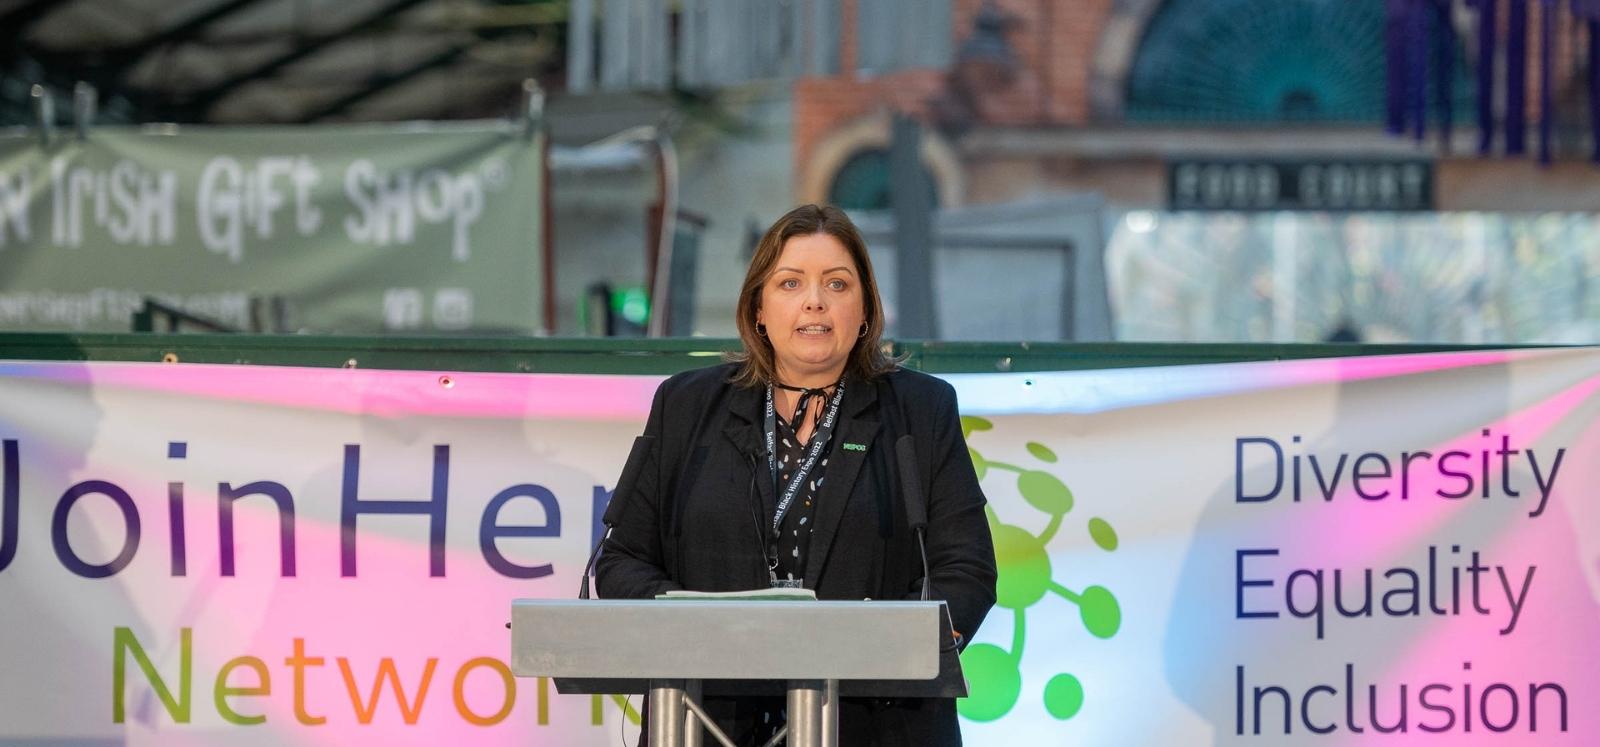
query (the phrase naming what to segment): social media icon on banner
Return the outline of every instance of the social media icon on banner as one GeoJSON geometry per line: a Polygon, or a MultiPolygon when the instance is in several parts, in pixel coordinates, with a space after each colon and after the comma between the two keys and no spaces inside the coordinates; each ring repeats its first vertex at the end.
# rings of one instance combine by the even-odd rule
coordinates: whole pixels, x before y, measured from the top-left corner
{"type": "Polygon", "coordinates": [[[422,327],[423,315],[423,295],[420,289],[412,288],[391,288],[386,290],[383,296],[383,316],[385,329],[390,330],[416,329],[422,327]]]}
{"type": "Polygon", "coordinates": [[[432,313],[433,327],[443,330],[458,330],[468,328],[472,323],[473,298],[470,290],[459,288],[441,288],[435,292],[432,313]]]}

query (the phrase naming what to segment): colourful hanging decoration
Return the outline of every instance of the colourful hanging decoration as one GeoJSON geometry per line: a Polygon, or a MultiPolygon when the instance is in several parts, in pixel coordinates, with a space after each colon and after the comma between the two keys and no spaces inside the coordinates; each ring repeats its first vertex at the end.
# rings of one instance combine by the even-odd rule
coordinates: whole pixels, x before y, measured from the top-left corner
{"type": "Polygon", "coordinates": [[[1591,160],[1596,163],[1600,163],[1600,0],[1572,0],[1572,11],[1577,18],[1585,24],[1587,31],[1587,42],[1588,97],[1592,146],[1591,160]]]}
{"type": "Polygon", "coordinates": [[[1492,153],[1496,127],[1494,104],[1495,80],[1495,63],[1497,56],[1497,0],[1469,0],[1469,5],[1477,9],[1479,15],[1477,40],[1478,48],[1476,77],[1477,85],[1477,116],[1479,131],[1478,154],[1486,156],[1492,153]]]}
{"type": "Polygon", "coordinates": [[[1586,68],[1590,127],[1594,144],[1591,159],[1600,164],[1600,0],[1387,0],[1385,39],[1387,57],[1386,130],[1395,135],[1408,134],[1421,141],[1426,135],[1430,99],[1437,104],[1436,116],[1442,140],[1448,143],[1451,134],[1454,97],[1454,69],[1457,40],[1452,10],[1459,1],[1476,13],[1476,113],[1479,155],[1493,155],[1497,134],[1503,133],[1503,152],[1509,156],[1524,155],[1528,149],[1528,128],[1530,32],[1537,32],[1538,97],[1537,156],[1541,163],[1551,163],[1555,147],[1555,85],[1557,28],[1568,9],[1574,22],[1582,23],[1587,32],[1584,64],[1574,68],[1586,68]],[[1504,92],[1497,90],[1496,65],[1504,58],[1504,92]],[[1530,29],[1530,4],[1539,3],[1538,29],[1530,29]],[[1496,102],[1504,103],[1497,118],[1496,102]]]}
{"type": "Polygon", "coordinates": [[[1504,120],[1505,124],[1505,151],[1507,155],[1523,155],[1526,150],[1527,4],[1528,0],[1509,0],[1509,6],[1506,48],[1506,72],[1507,84],[1504,120]]]}
{"type": "Polygon", "coordinates": [[[1596,17],[1587,21],[1588,36],[1589,104],[1590,110],[1591,132],[1593,147],[1591,160],[1600,165],[1600,9],[1596,9],[1596,17]]]}
{"type": "Polygon", "coordinates": [[[1553,45],[1555,21],[1558,9],[1555,0],[1543,0],[1540,18],[1540,77],[1539,162],[1547,165],[1552,161],[1554,102],[1552,87],[1553,45]]]}
{"type": "Polygon", "coordinates": [[[1437,17],[1437,27],[1440,38],[1440,53],[1437,58],[1436,75],[1436,85],[1438,90],[1440,138],[1448,149],[1453,134],[1455,89],[1454,85],[1457,38],[1451,11],[1451,0],[1429,0],[1434,6],[1430,15],[1437,17]]]}
{"type": "Polygon", "coordinates": [[[1406,130],[1406,77],[1408,50],[1406,43],[1406,27],[1409,4],[1406,0],[1389,0],[1386,6],[1385,44],[1386,100],[1386,130],[1393,135],[1402,135],[1406,130]]]}
{"type": "Polygon", "coordinates": [[[1414,138],[1419,143],[1425,139],[1427,118],[1427,77],[1432,20],[1430,0],[1407,0],[1408,10],[1407,37],[1408,61],[1407,68],[1407,111],[1414,138]]]}

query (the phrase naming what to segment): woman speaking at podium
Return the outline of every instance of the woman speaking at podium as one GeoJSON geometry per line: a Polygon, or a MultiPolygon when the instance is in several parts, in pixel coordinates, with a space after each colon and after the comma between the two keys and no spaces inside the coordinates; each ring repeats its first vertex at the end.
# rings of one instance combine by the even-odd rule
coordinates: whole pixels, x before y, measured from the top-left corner
{"type": "MultiPolygon", "coordinates": [[[[734,591],[802,586],[829,600],[917,599],[924,567],[900,486],[895,445],[909,433],[923,490],[927,516],[926,547],[932,598],[946,601],[954,630],[970,638],[995,600],[995,558],[981,490],[960,428],[954,389],[939,379],[899,367],[882,349],[883,308],[864,242],[845,214],[837,208],[804,205],[785,214],[761,237],[739,295],[736,321],[744,349],[730,363],[675,375],[659,386],[644,433],[655,438],[632,491],[612,499],[626,502],[596,567],[601,597],[647,599],[669,590],[734,591]]],[[[952,699],[844,699],[839,709],[841,745],[959,745],[961,735],[952,699]]],[[[782,698],[707,698],[706,709],[739,744],[762,744],[782,725],[782,698]]]]}

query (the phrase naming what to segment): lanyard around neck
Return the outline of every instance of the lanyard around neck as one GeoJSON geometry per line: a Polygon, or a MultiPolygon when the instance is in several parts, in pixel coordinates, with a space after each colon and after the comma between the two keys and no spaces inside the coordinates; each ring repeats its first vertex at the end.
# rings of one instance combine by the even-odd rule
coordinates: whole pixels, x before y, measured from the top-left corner
{"type": "MultiPolygon", "coordinates": [[[[765,413],[765,444],[773,486],[783,488],[774,513],[768,545],[777,536],[782,520],[807,477],[813,470],[829,440],[836,424],[843,393],[843,381],[835,385],[836,389],[826,412],[818,423],[807,445],[805,457],[801,460],[786,486],[780,486],[776,452],[776,416],[773,385],[767,387],[765,413]]],[[[791,423],[797,434],[798,425],[791,423]]],[[[801,414],[804,408],[802,399],[801,414]]]]}

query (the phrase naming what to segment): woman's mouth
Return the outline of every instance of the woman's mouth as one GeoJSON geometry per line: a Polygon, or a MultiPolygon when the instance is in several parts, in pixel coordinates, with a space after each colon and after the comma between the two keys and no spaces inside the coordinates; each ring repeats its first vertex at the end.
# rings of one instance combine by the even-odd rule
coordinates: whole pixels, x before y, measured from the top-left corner
{"type": "Polygon", "coordinates": [[[798,327],[796,331],[800,334],[806,336],[823,336],[831,333],[831,326],[825,325],[816,324],[798,327]]]}

